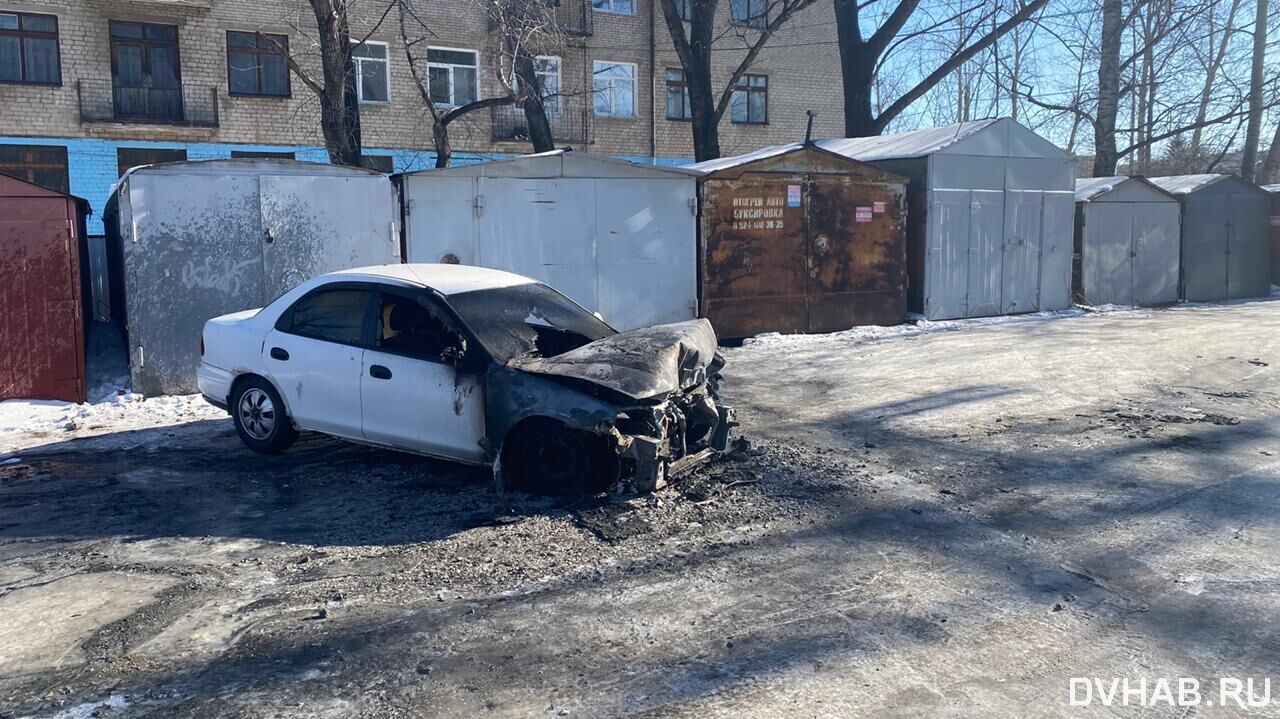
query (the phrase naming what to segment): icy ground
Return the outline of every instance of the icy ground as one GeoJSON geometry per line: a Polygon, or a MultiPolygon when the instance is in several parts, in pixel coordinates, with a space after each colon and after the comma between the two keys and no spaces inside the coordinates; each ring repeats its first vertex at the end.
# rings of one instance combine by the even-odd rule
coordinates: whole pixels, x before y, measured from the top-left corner
{"type": "Polygon", "coordinates": [[[205,718],[654,717],[1269,717],[1280,708],[1069,706],[1070,678],[1198,678],[1213,701],[1219,677],[1276,679],[1280,577],[1280,301],[1264,301],[862,330],[817,337],[763,337],[727,351],[726,386],[751,446],[653,496],[549,499],[495,495],[487,472],[311,437],[273,458],[245,451],[224,415],[185,398],[158,412],[179,424],[148,428],[151,399],[89,408],[96,419],[65,431],[58,414],[0,435],[18,451],[0,477],[0,716],[205,718]],[[208,418],[182,421],[183,406],[208,418]]]}

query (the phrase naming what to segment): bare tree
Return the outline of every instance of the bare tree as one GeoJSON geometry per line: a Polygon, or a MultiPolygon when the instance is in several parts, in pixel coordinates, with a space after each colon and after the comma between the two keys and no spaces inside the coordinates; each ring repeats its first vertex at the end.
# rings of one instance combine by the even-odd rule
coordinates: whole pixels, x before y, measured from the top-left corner
{"type": "Polygon", "coordinates": [[[738,82],[771,39],[796,13],[813,4],[817,0],[770,0],[763,9],[758,22],[753,22],[731,35],[721,35],[738,41],[738,47],[745,53],[717,94],[711,71],[713,44],[722,37],[717,37],[716,18],[719,0],[688,0],[690,14],[687,33],[677,5],[677,0],[660,0],[664,19],[683,70],[690,103],[691,126],[695,157],[698,162],[720,157],[719,124],[730,105],[738,82]]]}
{"type": "Polygon", "coordinates": [[[427,47],[435,35],[410,0],[393,0],[398,10],[400,34],[410,72],[420,97],[432,120],[432,140],[436,155],[436,167],[447,167],[451,163],[453,152],[449,136],[450,125],[471,113],[498,106],[518,104],[527,119],[533,150],[538,153],[554,149],[553,135],[546,111],[546,92],[536,70],[536,54],[547,49],[556,37],[554,18],[549,11],[550,5],[536,0],[485,0],[482,5],[497,36],[496,60],[493,69],[503,92],[490,97],[474,99],[460,105],[451,106],[433,96],[427,47]]]}
{"type": "MultiPolygon", "coordinates": [[[[1226,59],[1232,36],[1236,31],[1235,22],[1242,0],[1230,0],[1225,21],[1219,29],[1216,20],[1216,3],[1212,3],[1207,7],[1205,35],[1208,47],[1208,55],[1204,63],[1204,81],[1201,92],[1196,117],[1197,123],[1203,123],[1207,117],[1208,109],[1214,93],[1214,85],[1226,59]]],[[[1199,126],[1193,130],[1191,145],[1191,153],[1199,153],[1204,126],[1199,126]]]]}
{"type": "MultiPolygon", "coordinates": [[[[335,164],[361,166],[362,148],[361,129],[352,40],[348,16],[349,0],[307,0],[316,23],[315,44],[319,48],[321,75],[319,80],[286,48],[269,35],[257,32],[257,37],[269,43],[286,61],[292,73],[317,96],[321,110],[321,129],[330,161],[335,164]]],[[[366,36],[353,45],[358,45],[367,40],[366,36]]],[[[374,30],[386,16],[384,12],[374,30]]],[[[301,27],[294,27],[302,33],[301,27]]]]}
{"type": "Polygon", "coordinates": [[[1253,35],[1253,45],[1250,81],[1248,99],[1248,112],[1245,139],[1241,163],[1241,176],[1248,181],[1254,181],[1264,106],[1264,81],[1263,72],[1265,56],[1268,19],[1268,0],[1256,0],[1256,14],[1253,35]]]}
{"type": "Polygon", "coordinates": [[[1036,14],[1050,0],[1017,0],[1017,11],[987,30],[997,9],[983,10],[982,14],[965,23],[970,30],[964,42],[935,68],[877,113],[873,112],[875,76],[889,51],[907,39],[928,33],[937,27],[937,21],[918,27],[907,26],[921,5],[921,0],[899,0],[876,29],[864,37],[863,13],[884,0],[835,0],[836,23],[842,73],[846,136],[854,137],[880,134],[891,121],[972,58],[987,49],[1001,37],[1036,14]]]}

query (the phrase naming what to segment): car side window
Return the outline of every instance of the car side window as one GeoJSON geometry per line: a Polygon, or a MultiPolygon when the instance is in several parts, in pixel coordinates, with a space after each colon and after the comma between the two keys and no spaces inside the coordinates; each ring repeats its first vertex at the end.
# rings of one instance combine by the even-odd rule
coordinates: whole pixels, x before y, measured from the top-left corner
{"type": "Polygon", "coordinates": [[[434,361],[456,364],[465,355],[466,343],[428,298],[383,291],[379,296],[375,342],[379,349],[434,361]]]}
{"type": "Polygon", "coordinates": [[[285,331],[296,335],[347,344],[361,344],[365,319],[372,293],[367,290],[347,288],[315,291],[298,300],[290,310],[290,320],[285,331]]]}

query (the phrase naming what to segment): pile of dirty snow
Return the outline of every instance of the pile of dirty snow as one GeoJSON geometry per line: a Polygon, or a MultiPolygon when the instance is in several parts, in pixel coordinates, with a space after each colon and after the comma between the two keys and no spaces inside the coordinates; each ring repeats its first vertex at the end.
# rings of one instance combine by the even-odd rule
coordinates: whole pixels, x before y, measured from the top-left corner
{"type": "Polygon", "coordinates": [[[9,400],[0,402],[0,453],[7,453],[35,445],[79,437],[181,424],[208,419],[227,418],[226,413],[208,404],[198,395],[153,397],[148,398],[136,393],[112,393],[98,402],[80,404],[61,401],[35,400],[9,400]]]}
{"type": "Polygon", "coordinates": [[[891,326],[859,326],[846,330],[824,334],[796,334],[766,333],[744,340],[744,346],[773,349],[785,349],[789,347],[810,347],[823,344],[850,344],[943,331],[953,331],[985,326],[1087,316],[1102,313],[1110,313],[1124,311],[1147,311],[1146,309],[1114,305],[1093,307],[1076,306],[1068,309],[1015,315],[1007,315],[967,319],[930,321],[918,314],[911,314],[907,323],[891,326]]]}

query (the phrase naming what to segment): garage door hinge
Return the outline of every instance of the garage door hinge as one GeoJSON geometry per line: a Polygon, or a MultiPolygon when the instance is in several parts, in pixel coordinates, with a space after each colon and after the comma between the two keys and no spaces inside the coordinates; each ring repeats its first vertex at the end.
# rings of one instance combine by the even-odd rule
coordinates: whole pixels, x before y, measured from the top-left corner
{"type": "Polygon", "coordinates": [[[473,205],[476,217],[482,216],[485,204],[485,197],[481,194],[477,194],[474,199],[473,205]]]}
{"type": "Polygon", "coordinates": [[[139,363],[139,368],[145,367],[145,354],[143,346],[139,345],[138,349],[139,363]]]}
{"type": "Polygon", "coordinates": [[[410,199],[405,202],[405,216],[411,215],[415,203],[415,199],[410,199]]]}
{"type": "Polygon", "coordinates": [[[688,197],[687,203],[690,210],[691,215],[696,216],[697,212],[697,202],[696,197],[688,197]]]}

